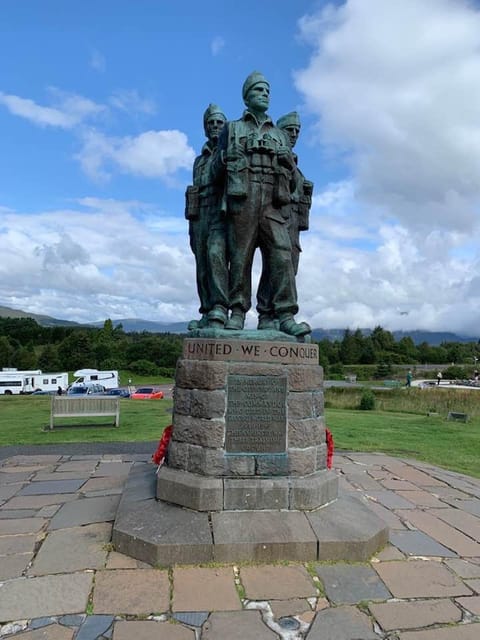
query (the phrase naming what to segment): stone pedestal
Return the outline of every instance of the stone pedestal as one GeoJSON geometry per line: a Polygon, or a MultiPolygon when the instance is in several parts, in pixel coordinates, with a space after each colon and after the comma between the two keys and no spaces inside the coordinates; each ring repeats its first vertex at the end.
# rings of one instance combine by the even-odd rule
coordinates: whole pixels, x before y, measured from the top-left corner
{"type": "Polygon", "coordinates": [[[201,511],[268,510],[314,510],[337,499],[338,484],[336,474],[326,469],[326,453],[323,392],[323,370],[318,364],[318,346],[306,343],[284,342],[258,340],[189,338],[184,341],[184,353],[177,366],[174,399],[173,430],[166,463],[159,470],[156,495],[159,500],[201,511]]]}

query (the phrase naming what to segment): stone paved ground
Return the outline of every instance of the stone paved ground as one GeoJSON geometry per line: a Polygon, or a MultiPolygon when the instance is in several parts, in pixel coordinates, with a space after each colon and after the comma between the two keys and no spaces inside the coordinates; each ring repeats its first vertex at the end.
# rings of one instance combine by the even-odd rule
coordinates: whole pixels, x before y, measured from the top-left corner
{"type": "Polygon", "coordinates": [[[335,462],[342,492],[366,495],[373,510],[387,522],[391,530],[390,543],[366,564],[328,563],[157,568],[118,553],[110,545],[112,525],[122,490],[133,461],[148,460],[150,455],[105,454],[57,455],[18,455],[0,461],[0,639],[13,637],[26,640],[264,640],[279,638],[286,640],[480,640],[480,480],[411,460],[401,460],[379,454],[337,454],[335,462]]]}

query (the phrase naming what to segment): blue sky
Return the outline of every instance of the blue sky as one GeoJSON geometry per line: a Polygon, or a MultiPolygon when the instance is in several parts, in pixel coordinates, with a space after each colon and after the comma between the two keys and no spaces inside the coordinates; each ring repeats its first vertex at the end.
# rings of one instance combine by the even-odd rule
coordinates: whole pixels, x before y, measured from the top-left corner
{"type": "Polygon", "coordinates": [[[301,318],[318,327],[383,326],[390,329],[452,330],[478,336],[480,292],[479,210],[480,166],[480,12],[476,3],[459,0],[352,0],[333,2],[306,0],[248,0],[206,4],[193,0],[104,0],[76,2],[45,0],[3,0],[0,6],[0,290],[0,304],[78,321],[126,317],[173,321],[197,317],[194,269],[183,212],[185,186],[190,182],[192,161],[204,142],[202,113],[210,101],[220,104],[229,118],[238,118],[243,110],[240,86],[253,69],[260,69],[271,82],[271,115],[275,118],[295,108],[302,116],[302,133],[296,148],[303,173],[316,184],[310,231],[303,234],[298,286],[301,318]]]}

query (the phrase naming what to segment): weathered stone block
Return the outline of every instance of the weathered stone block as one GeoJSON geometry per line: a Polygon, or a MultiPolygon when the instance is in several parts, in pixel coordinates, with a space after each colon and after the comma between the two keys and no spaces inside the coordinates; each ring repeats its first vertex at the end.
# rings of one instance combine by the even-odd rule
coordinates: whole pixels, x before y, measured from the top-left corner
{"type": "Polygon", "coordinates": [[[191,393],[190,415],[199,418],[211,419],[216,418],[223,418],[225,412],[226,398],[226,394],[224,390],[211,390],[207,391],[198,389],[194,389],[191,393]]]}
{"type": "Polygon", "coordinates": [[[218,362],[190,360],[180,359],[177,363],[175,381],[177,387],[185,388],[212,389],[220,389],[225,388],[228,363],[224,362],[218,362]]]}
{"type": "Polygon", "coordinates": [[[313,411],[315,417],[320,417],[324,415],[324,395],[323,391],[315,391],[313,394],[313,411]]]}
{"type": "Polygon", "coordinates": [[[332,471],[323,470],[306,477],[290,478],[290,509],[307,510],[315,509],[335,500],[338,493],[338,476],[332,471]]]}
{"type": "Polygon", "coordinates": [[[307,448],[299,449],[289,449],[288,455],[289,465],[289,473],[293,476],[305,476],[314,473],[316,469],[316,462],[317,458],[316,447],[312,446],[307,448]]]}
{"type": "Polygon", "coordinates": [[[172,439],[169,445],[168,452],[168,467],[188,470],[188,457],[189,445],[185,443],[175,441],[172,434],[172,439]]]}
{"type": "Polygon", "coordinates": [[[288,443],[291,448],[303,448],[325,442],[325,426],[323,418],[319,417],[320,418],[309,418],[301,420],[289,420],[288,427],[288,443]]]}
{"type": "Polygon", "coordinates": [[[323,383],[323,368],[319,366],[297,365],[290,365],[288,368],[288,372],[289,390],[294,391],[314,391],[321,388],[323,383]]]}
{"type": "Polygon", "coordinates": [[[224,454],[223,450],[215,449],[210,449],[199,446],[189,445],[188,471],[192,473],[199,474],[205,476],[223,476],[224,472],[224,454]]]}
{"type": "Polygon", "coordinates": [[[199,511],[214,511],[223,509],[223,481],[219,478],[212,478],[200,476],[183,471],[162,466],[159,470],[157,478],[157,499],[187,507],[199,511]]]}
{"type": "Polygon", "coordinates": [[[287,478],[277,479],[230,479],[226,478],[224,481],[224,510],[243,510],[250,509],[254,510],[271,509],[288,509],[288,494],[289,490],[287,478]]]}
{"type": "Polygon", "coordinates": [[[288,415],[289,419],[302,419],[316,417],[314,411],[312,392],[290,392],[288,395],[288,415]]]}
{"type": "Polygon", "coordinates": [[[317,470],[321,470],[326,468],[327,460],[327,446],[325,442],[324,444],[316,446],[316,454],[317,452],[316,461],[316,466],[317,470]]]}
{"type": "Polygon", "coordinates": [[[288,475],[288,454],[284,453],[285,454],[268,454],[255,457],[256,465],[256,475],[263,476],[277,476],[288,475]]]}
{"type": "Polygon", "coordinates": [[[225,475],[236,476],[250,476],[255,475],[255,457],[250,455],[249,456],[241,455],[226,455],[224,459],[225,467],[225,475]]]}
{"type": "Polygon", "coordinates": [[[179,414],[186,415],[190,415],[191,411],[192,392],[190,389],[186,389],[176,386],[174,392],[174,415],[179,414]]]}
{"type": "Polygon", "coordinates": [[[185,442],[191,444],[214,448],[223,446],[225,438],[225,422],[222,420],[208,420],[189,416],[177,415],[174,419],[174,426],[175,440],[185,442]]]}

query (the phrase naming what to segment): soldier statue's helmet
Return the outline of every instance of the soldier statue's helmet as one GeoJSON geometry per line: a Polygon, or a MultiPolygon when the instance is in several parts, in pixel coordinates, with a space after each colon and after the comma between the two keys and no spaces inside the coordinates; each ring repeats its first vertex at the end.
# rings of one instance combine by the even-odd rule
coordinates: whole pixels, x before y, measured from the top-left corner
{"type": "Polygon", "coordinates": [[[276,126],[281,129],[283,129],[289,126],[295,126],[300,128],[301,126],[300,118],[298,112],[294,111],[281,116],[277,121],[276,126]]]}
{"type": "Polygon", "coordinates": [[[208,119],[214,115],[221,116],[225,123],[227,119],[221,108],[217,104],[210,103],[204,113],[203,118],[204,130],[207,135],[207,123],[208,119]]]}
{"type": "Polygon", "coordinates": [[[258,71],[254,71],[247,77],[243,85],[242,90],[242,95],[244,102],[249,92],[256,84],[264,83],[270,87],[270,84],[262,73],[258,71]]]}

